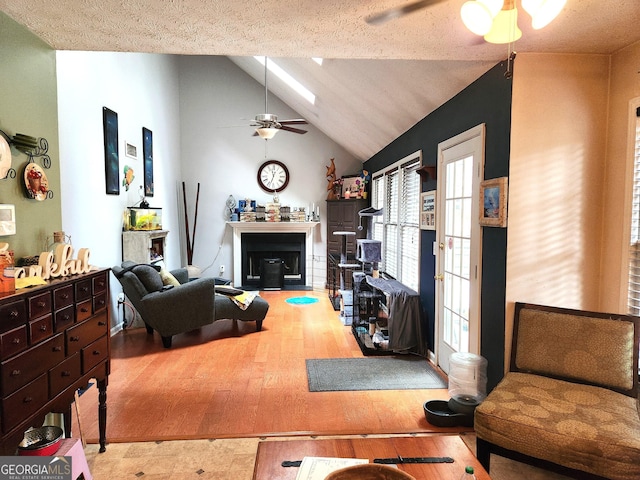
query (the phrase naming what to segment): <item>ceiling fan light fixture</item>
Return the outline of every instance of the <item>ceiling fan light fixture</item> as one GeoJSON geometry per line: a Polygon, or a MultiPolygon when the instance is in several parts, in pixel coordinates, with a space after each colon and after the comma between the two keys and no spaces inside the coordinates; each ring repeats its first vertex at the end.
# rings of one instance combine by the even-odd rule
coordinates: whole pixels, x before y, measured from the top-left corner
{"type": "Polygon", "coordinates": [[[276,134],[279,130],[276,128],[266,127],[256,128],[256,133],[262,138],[266,140],[273,139],[276,134]]]}
{"type": "Polygon", "coordinates": [[[513,8],[508,10],[502,10],[498,13],[493,21],[493,24],[490,30],[484,37],[487,42],[497,44],[506,44],[514,42],[521,38],[522,32],[517,25],[517,8],[513,8]]]}
{"type": "Polygon", "coordinates": [[[524,10],[532,16],[532,25],[534,29],[539,29],[543,28],[556,18],[565,6],[567,0],[522,0],[522,6],[524,10]]]}
{"type": "Polygon", "coordinates": [[[472,32],[477,35],[484,35],[488,33],[492,27],[493,17],[489,8],[485,5],[475,0],[470,0],[463,4],[460,11],[462,20],[466,27],[472,32]]]}

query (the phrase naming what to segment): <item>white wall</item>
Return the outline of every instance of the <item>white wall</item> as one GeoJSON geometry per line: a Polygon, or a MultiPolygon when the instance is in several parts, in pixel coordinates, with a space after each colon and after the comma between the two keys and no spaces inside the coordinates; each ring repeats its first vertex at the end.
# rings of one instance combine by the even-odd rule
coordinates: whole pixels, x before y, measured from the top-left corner
{"type": "MultiPolygon", "coordinates": [[[[163,209],[163,228],[171,232],[167,239],[166,262],[169,268],[179,267],[180,244],[178,234],[178,203],[174,181],[181,177],[179,122],[178,72],[175,57],[169,56],[132,53],[107,53],[58,51],[57,56],[59,141],[60,145],[62,229],[71,236],[74,249],[85,247],[91,250],[91,264],[103,267],[110,267],[121,262],[122,215],[126,207],[139,202],[139,186],[143,184],[142,143],[142,127],[150,128],[153,134],[155,196],[148,199],[151,206],[163,209]],[[106,195],[102,111],[103,105],[118,113],[120,177],[121,185],[124,165],[130,165],[135,171],[135,178],[127,193],[122,185],[120,195],[106,195]],[[124,155],[124,140],[138,146],[138,159],[133,159],[124,155]]],[[[112,277],[112,306],[121,287],[112,277]]]]}
{"type": "Polygon", "coordinates": [[[225,202],[230,194],[237,200],[247,198],[255,200],[259,203],[271,201],[273,195],[262,190],[257,183],[257,169],[267,158],[280,160],[287,165],[291,179],[287,188],[279,194],[281,204],[296,207],[306,207],[313,203],[320,206],[322,225],[315,230],[313,286],[318,289],[324,289],[326,278],[326,234],[325,213],[327,190],[326,167],[334,157],[338,176],[358,173],[362,167],[361,163],[311,125],[301,126],[309,132],[302,135],[281,131],[269,142],[252,135],[255,130],[248,125],[257,113],[277,114],[279,119],[296,118],[301,117],[270,93],[268,97],[269,112],[264,112],[265,89],[225,57],[179,56],[181,113],[180,122],[182,145],[181,156],[183,180],[186,184],[190,228],[193,228],[197,182],[201,183],[193,264],[205,269],[204,276],[219,276],[219,265],[225,265],[224,277],[233,279],[232,244],[232,231],[225,223],[225,202]]]}
{"type": "MultiPolygon", "coordinates": [[[[506,345],[510,346],[514,307],[514,302],[527,302],[589,310],[599,310],[603,209],[603,201],[609,83],[609,56],[598,55],[525,54],[517,56],[513,80],[511,147],[509,182],[506,311],[506,345]]],[[[504,360],[509,358],[509,347],[504,360]]]]}
{"type": "MultiPolygon", "coordinates": [[[[326,265],[325,213],[326,169],[330,158],[336,158],[337,175],[357,173],[362,164],[312,126],[305,136],[281,132],[265,146],[265,141],[252,136],[253,129],[247,125],[256,114],[264,113],[264,88],[225,57],[182,57],[156,54],[59,51],[57,55],[59,141],[60,147],[62,229],[71,236],[75,248],[85,247],[91,250],[91,264],[110,267],[121,261],[122,215],[126,207],[139,202],[139,186],[143,185],[142,126],[153,131],[155,196],[147,199],[152,207],[163,208],[163,229],[169,230],[165,259],[168,269],[187,265],[183,210],[182,181],[186,184],[190,231],[193,232],[197,183],[200,187],[193,263],[205,269],[204,276],[219,276],[219,265],[226,265],[225,277],[232,278],[231,230],[225,224],[225,201],[231,193],[236,199],[249,198],[264,202],[273,197],[259,188],[256,178],[258,166],[267,158],[277,158],[288,166],[291,176],[289,187],[280,194],[280,202],[293,206],[321,205],[322,225],[316,229],[315,254],[313,283],[315,288],[324,288],[326,265]],[[118,113],[121,184],[125,164],[135,169],[135,179],[128,192],[122,186],[120,195],[106,195],[102,111],[103,105],[118,113]],[[124,154],[124,140],[138,146],[138,159],[132,159],[124,154]]],[[[282,119],[300,117],[271,94],[268,108],[282,119]]],[[[112,307],[120,290],[118,282],[111,279],[112,307]]],[[[117,309],[113,307],[112,324],[117,324],[117,309]]]]}

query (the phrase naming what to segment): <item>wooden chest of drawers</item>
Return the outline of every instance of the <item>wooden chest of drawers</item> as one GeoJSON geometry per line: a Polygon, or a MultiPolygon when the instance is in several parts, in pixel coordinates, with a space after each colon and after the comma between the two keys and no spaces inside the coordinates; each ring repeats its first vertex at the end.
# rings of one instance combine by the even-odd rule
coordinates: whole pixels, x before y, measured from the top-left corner
{"type": "Polygon", "coordinates": [[[69,437],[71,429],[71,407],[78,389],[86,386],[91,378],[96,379],[99,392],[99,411],[100,451],[104,451],[106,444],[106,389],[110,372],[109,285],[109,269],[100,269],[89,273],[52,280],[45,285],[26,289],[0,296],[0,455],[12,455],[29,427],[39,427],[48,412],[65,413],[65,429],[69,437]]]}

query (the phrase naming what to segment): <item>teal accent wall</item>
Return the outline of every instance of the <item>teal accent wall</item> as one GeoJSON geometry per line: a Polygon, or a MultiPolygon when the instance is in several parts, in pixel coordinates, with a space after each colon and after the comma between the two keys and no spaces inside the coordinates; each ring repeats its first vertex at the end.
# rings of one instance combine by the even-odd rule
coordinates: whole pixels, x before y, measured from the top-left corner
{"type": "MultiPolygon", "coordinates": [[[[506,62],[501,62],[446,103],[427,116],[365,163],[364,168],[371,172],[375,172],[418,150],[422,150],[424,166],[437,166],[438,144],[482,123],[486,124],[484,179],[508,176],[510,148],[512,80],[505,77],[506,62]]],[[[481,307],[481,355],[488,360],[488,388],[492,389],[503,376],[505,343],[505,305],[507,234],[507,228],[483,228],[481,307]]],[[[435,312],[435,258],[432,253],[432,246],[435,239],[435,231],[421,231],[420,292],[429,349],[434,350],[435,312]]],[[[423,182],[422,191],[436,190],[437,185],[435,179],[423,182]]]]}

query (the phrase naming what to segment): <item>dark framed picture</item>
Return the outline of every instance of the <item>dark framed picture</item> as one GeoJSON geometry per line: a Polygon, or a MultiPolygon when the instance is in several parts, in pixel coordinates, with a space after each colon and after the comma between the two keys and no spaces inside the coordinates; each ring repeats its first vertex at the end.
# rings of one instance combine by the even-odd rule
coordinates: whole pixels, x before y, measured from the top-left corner
{"type": "Polygon", "coordinates": [[[145,196],[152,197],[154,196],[153,159],[153,136],[152,131],[144,127],[142,129],[143,153],[143,165],[144,187],[145,196]]]}
{"type": "Polygon", "coordinates": [[[436,212],[435,208],[436,204],[436,190],[432,191],[421,193],[420,225],[420,229],[425,230],[436,230],[436,226],[435,222],[436,216],[436,212]]]}
{"type": "Polygon", "coordinates": [[[106,194],[120,195],[119,170],[118,125],[118,120],[117,113],[103,106],[103,128],[104,138],[105,170],[106,194]]]}
{"type": "Polygon", "coordinates": [[[481,182],[480,189],[480,226],[506,227],[507,223],[507,195],[508,181],[507,177],[502,177],[481,182]]]}

